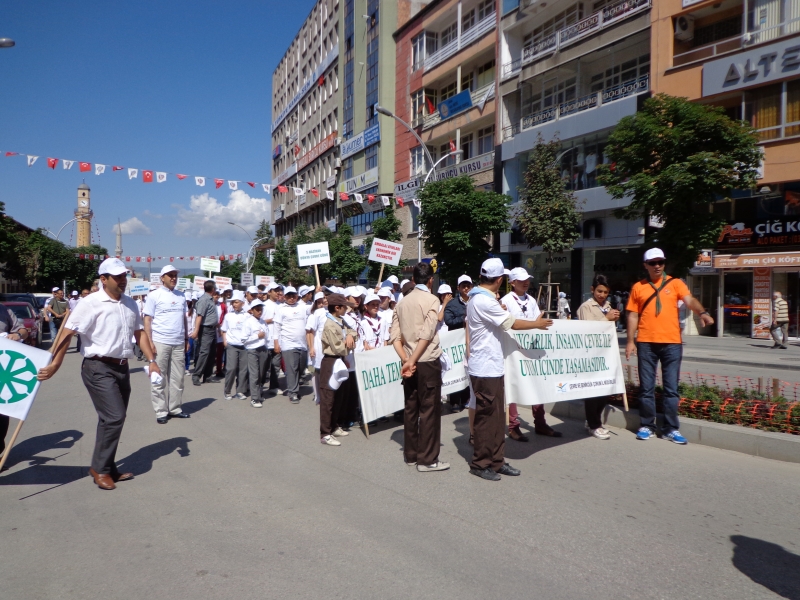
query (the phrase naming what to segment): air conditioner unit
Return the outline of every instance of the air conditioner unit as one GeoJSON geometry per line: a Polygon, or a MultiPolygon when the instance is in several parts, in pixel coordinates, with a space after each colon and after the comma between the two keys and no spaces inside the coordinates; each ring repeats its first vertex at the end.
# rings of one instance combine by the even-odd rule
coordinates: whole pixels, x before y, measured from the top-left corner
{"type": "Polygon", "coordinates": [[[335,160],[335,167],[337,168],[341,168],[342,166],[342,159],[337,157],[335,160]]]}
{"type": "Polygon", "coordinates": [[[694,17],[690,15],[681,15],[675,21],[675,31],[674,36],[676,40],[685,42],[693,39],[694,35],[694,17]]]}

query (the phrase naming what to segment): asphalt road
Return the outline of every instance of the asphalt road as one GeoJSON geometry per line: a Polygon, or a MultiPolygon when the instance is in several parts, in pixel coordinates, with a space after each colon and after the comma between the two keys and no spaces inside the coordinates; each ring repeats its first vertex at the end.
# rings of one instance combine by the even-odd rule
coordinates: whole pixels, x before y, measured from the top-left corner
{"type": "Polygon", "coordinates": [[[402,428],[388,422],[367,438],[355,431],[336,449],[318,443],[318,412],[307,394],[296,407],[281,395],[255,410],[246,401],[223,401],[221,383],[187,387],[185,408],[193,417],[157,426],[144,373],[133,373],[134,391],[118,456],[120,467],[137,475],[111,492],[98,490],[87,475],[97,418],[79,378],[79,357],[71,353],[57,378],[43,386],[0,483],[0,598],[34,599],[400,598],[472,599],[503,598],[800,598],[800,466],[694,445],[680,447],[661,440],[636,442],[632,434],[618,429],[610,442],[588,438],[574,421],[555,426],[565,433],[559,440],[537,438],[527,444],[508,442],[507,458],[523,475],[492,484],[468,474],[467,414],[444,415],[441,458],[453,464],[449,472],[421,474],[402,464],[402,428]]]}

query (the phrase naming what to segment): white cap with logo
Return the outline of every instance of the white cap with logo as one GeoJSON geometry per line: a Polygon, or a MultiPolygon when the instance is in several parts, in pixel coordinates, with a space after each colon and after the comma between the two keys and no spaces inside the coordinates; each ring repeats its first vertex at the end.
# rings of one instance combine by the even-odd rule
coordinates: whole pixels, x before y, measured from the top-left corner
{"type": "Polygon", "coordinates": [[[98,269],[98,275],[110,275],[114,276],[123,274],[127,272],[125,265],[120,259],[113,257],[105,260],[101,263],[98,269]]]}
{"type": "Polygon", "coordinates": [[[665,259],[665,256],[663,252],[660,248],[651,248],[644,253],[644,260],[645,262],[656,259],[665,259]]]}
{"type": "Polygon", "coordinates": [[[469,275],[464,274],[460,276],[459,277],[457,281],[457,285],[459,285],[465,282],[469,282],[472,285],[473,281],[469,275]]]}
{"type": "Polygon", "coordinates": [[[509,281],[526,281],[532,277],[525,269],[521,267],[516,267],[518,268],[511,269],[509,273],[509,281]]]}
{"type": "Polygon", "coordinates": [[[502,260],[498,258],[491,258],[484,261],[481,267],[481,275],[490,278],[496,278],[508,274],[509,272],[504,266],[502,260]]]}
{"type": "Polygon", "coordinates": [[[170,264],[163,267],[160,271],[160,276],[162,276],[168,273],[174,272],[178,272],[180,270],[170,264]]]}

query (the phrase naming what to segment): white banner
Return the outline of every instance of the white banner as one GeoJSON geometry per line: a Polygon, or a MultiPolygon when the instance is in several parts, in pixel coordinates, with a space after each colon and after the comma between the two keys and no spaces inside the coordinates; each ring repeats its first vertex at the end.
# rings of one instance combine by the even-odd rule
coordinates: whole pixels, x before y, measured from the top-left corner
{"type": "Polygon", "coordinates": [[[298,265],[302,267],[307,266],[330,263],[330,255],[328,242],[320,242],[316,243],[297,245],[298,265]]]}
{"type": "MultiPolygon", "coordinates": [[[[402,363],[393,347],[390,346],[355,354],[356,372],[359,394],[364,422],[368,423],[378,418],[392,414],[404,408],[404,393],[400,375],[402,363]]],[[[468,384],[464,363],[465,345],[465,331],[463,329],[444,333],[439,337],[443,351],[451,358],[452,368],[443,375],[442,394],[449,394],[466,388],[468,384]]]]}
{"type": "Polygon", "coordinates": [[[177,280],[176,289],[182,291],[191,289],[193,285],[191,280],[187,278],[178,278],[177,280]]]}
{"type": "Polygon", "coordinates": [[[38,370],[45,367],[51,362],[52,356],[49,352],[43,351],[22,343],[9,340],[3,336],[0,340],[0,414],[22,420],[26,420],[33,402],[39,389],[40,383],[37,379],[38,370]]]}
{"type": "Polygon", "coordinates": [[[201,295],[205,293],[204,289],[204,285],[208,278],[199,276],[195,276],[193,284],[194,290],[198,292],[201,295]]]}
{"type": "Polygon", "coordinates": [[[263,285],[268,286],[275,281],[274,276],[255,275],[254,280],[254,285],[258,286],[259,285],[263,285]]]}
{"type": "Polygon", "coordinates": [[[207,258],[200,258],[200,267],[201,271],[214,272],[219,272],[221,269],[221,261],[217,259],[207,258]]]}
{"type": "Polygon", "coordinates": [[[214,280],[218,289],[221,290],[225,290],[232,287],[232,278],[220,276],[214,276],[214,280]]]}
{"type": "Polygon", "coordinates": [[[505,386],[506,402],[525,406],[625,393],[625,386],[615,326],[613,322],[566,320],[555,320],[549,330],[509,331],[503,341],[505,361],[505,386]]]}
{"type": "Polygon", "coordinates": [[[246,286],[248,287],[254,285],[254,279],[252,273],[240,273],[240,282],[242,286],[246,286]]]}
{"type": "Polygon", "coordinates": [[[374,238],[371,247],[368,260],[388,264],[394,266],[398,266],[403,248],[403,244],[384,240],[378,238],[374,238]]]}

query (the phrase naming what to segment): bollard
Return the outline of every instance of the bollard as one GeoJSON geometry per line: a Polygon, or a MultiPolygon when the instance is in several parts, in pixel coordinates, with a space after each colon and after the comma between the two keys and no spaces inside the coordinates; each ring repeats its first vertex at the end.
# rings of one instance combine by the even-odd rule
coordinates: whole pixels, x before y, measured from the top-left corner
{"type": "Polygon", "coordinates": [[[632,365],[628,364],[627,366],[626,364],[627,376],[627,380],[632,383],[633,383],[633,377],[632,372],[633,370],[632,365]]]}
{"type": "Polygon", "coordinates": [[[758,379],[758,390],[760,394],[764,393],[764,378],[765,377],[761,376],[758,379]]]}
{"type": "Polygon", "coordinates": [[[780,396],[780,380],[777,378],[773,378],[772,381],[772,398],[774,399],[780,396]]]}

